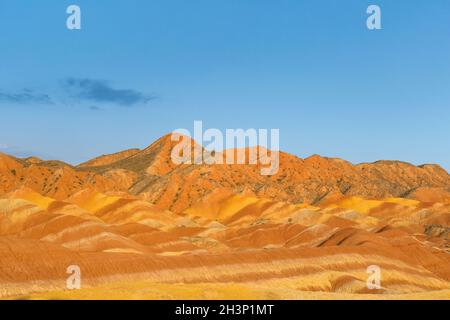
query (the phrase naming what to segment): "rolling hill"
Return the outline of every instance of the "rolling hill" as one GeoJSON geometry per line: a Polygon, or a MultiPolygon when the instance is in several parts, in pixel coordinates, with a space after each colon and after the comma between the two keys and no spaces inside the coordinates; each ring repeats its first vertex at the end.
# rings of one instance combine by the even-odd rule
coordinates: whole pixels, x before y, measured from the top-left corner
{"type": "Polygon", "coordinates": [[[35,158],[20,159],[4,154],[0,155],[0,297],[61,298],[89,298],[210,299],[238,297],[263,299],[344,298],[354,297],[373,298],[450,298],[450,175],[438,165],[417,166],[397,161],[381,161],[354,165],[344,160],[314,156],[304,159],[280,152],[280,170],[274,176],[262,176],[256,165],[175,165],[169,156],[174,144],[166,135],[143,150],[132,149],[110,155],[104,155],[76,166],[57,161],[46,161],[35,158]],[[82,270],[82,290],[66,291],[66,268],[77,264],[82,270]],[[367,268],[372,265],[380,266],[382,273],[381,287],[374,291],[367,288],[367,268]]]}

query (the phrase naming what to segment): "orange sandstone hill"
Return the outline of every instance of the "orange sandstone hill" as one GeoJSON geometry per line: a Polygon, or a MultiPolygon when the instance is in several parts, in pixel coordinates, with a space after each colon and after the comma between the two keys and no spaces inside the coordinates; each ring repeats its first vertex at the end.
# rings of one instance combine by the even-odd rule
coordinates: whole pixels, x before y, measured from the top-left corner
{"type": "Polygon", "coordinates": [[[171,160],[170,154],[174,144],[168,134],[143,150],[132,149],[110,155],[105,155],[76,166],[72,166],[59,161],[33,161],[29,159],[18,159],[0,153],[0,194],[5,194],[21,187],[27,187],[41,194],[60,199],[64,199],[86,188],[92,188],[100,192],[121,191],[136,195],[164,209],[181,212],[201,200],[213,197],[215,193],[230,194],[246,192],[256,196],[294,203],[304,203],[317,204],[330,198],[349,196],[378,199],[396,197],[435,201],[444,201],[450,198],[450,175],[438,165],[429,165],[415,166],[401,161],[382,161],[355,165],[340,159],[322,157],[317,155],[304,159],[280,151],[280,168],[277,174],[270,176],[262,176],[257,165],[175,165],[171,160]]]}
{"type": "Polygon", "coordinates": [[[166,135],[143,150],[131,149],[111,155],[105,155],[75,166],[58,161],[46,161],[35,158],[20,159],[0,153],[0,297],[134,299],[216,299],[239,298],[247,299],[384,298],[450,298],[450,175],[437,165],[414,166],[405,162],[387,161],[354,165],[343,160],[314,156],[304,159],[280,152],[280,169],[275,176],[262,176],[256,165],[175,165],[169,156],[175,143],[166,135]],[[73,291],[66,289],[67,269],[71,265],[78,265],[82,272],[82,289],[73,291]],[[381,287],[371,291],[367,286],[367,268],[372,265],[380,266],[382,273],[381,287]]]}

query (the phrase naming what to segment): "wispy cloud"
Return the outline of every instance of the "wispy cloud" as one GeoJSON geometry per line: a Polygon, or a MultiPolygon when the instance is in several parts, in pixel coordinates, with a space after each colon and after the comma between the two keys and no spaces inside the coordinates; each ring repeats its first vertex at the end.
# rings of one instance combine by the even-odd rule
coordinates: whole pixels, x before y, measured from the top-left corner
{"type": "Polygon", "coordinates": [[[48,94],[42,93],[37,93],[30,89],[25,88],[18,92],[6,92],[0,91],[0,102],[3,102],[19,104],[52,104],[53,102],[51,98],[48,94]]]}
{"type": "Polygon", "coordinates": [[[16,157],[21,158],[25,158],[33,156],[43,159],[54,159],[55,157],[51,155],[44,153],[27,149],[23,149],[23,148],[3,143],[0,143],[0,152],[3,153],[16,157]]]}
{"type": "Polygon", "coordinates": [[[83,100],[99,103],[110,103],[128,107],[147,103],[156,98],[155,96],[131,89],[121,89],[113,88],[106,80],[98,80],[83,78],[84,79],[76,78],[69,78],[63,81],[63,87],[71,93],[73,97],[83,100]]]}
{"type": "Polygon", "coordinates": [[[71,105],[82,102],[82,105],[89,106],[88,108],[93,111],[102,110],[103,107],[114,105],[130,107],[148,104],[152,100],[156,99],[155,95],[145,93],[138,90],[132,89],[116,88],[110,85],[109,81],[84,78],[67,78],[60,83],[60,88],[53,88],[52,92],[56,93],[51,95],[43,92],[25,88],[15,91],[9,91],[0,89],[0,103],[9,104],[36,105],[36,104],[59,105],[71,105]]]}

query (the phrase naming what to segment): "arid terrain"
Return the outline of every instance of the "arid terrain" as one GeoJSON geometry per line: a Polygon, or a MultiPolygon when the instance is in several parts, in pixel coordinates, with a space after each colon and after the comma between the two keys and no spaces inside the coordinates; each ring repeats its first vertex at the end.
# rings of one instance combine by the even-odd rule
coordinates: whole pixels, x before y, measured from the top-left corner
{"type": "Polygon", "coordinates": [[[450,175],[438,165],[429,164],[417,166],[398,161],[381,161],[356,165],[340,159],[322,157],[317,155],[304,159],[280,151],[280,169],[274,176],[262,176],[256,165],[174,165],[170,156],[174,144],[167,135],[143,150],[133,149],[99,157],[77,166],[57,161],[44,161],[37,158],[20,159],[0,153],[0,298],[75,299],[407,299],[450,299],[450,175]],[[79,291],[66,289],[67,266],[80,266],[82,287],[79,291]],[[367,267],[377,265],[381,271],[381,288],[372,290],[367,287],[367,267]]]}

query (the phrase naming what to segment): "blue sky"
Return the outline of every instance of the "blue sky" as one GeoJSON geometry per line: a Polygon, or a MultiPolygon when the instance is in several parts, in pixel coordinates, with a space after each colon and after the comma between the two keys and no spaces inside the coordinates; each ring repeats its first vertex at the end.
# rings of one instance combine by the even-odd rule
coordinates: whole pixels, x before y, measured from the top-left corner
{"type": "Polygon", "coordinates": [[[193,130],[193,120],[202,120],[206,128],[280,128],[280,149],[303,157],[313,154],[343,158],[355,163],[387,159],[404,160],[415,164],[438,163],[450,170],[450,2],[446,0],[425,1],[303,0],[93,0],[52,1],[0,0],[0,150],[20,155],[30,154],[78,163],[95,156],[133,147],[145,147],[160,136],[178,128],[193,130]],[[82,31],[69,31],[66,27],[66,7],[71,4],[80,5],[82,12],[82,31]],[[366,9],[369,4],[378,4],[382,10],[382,30],[370,31],[366,28],[366,9]]]}

